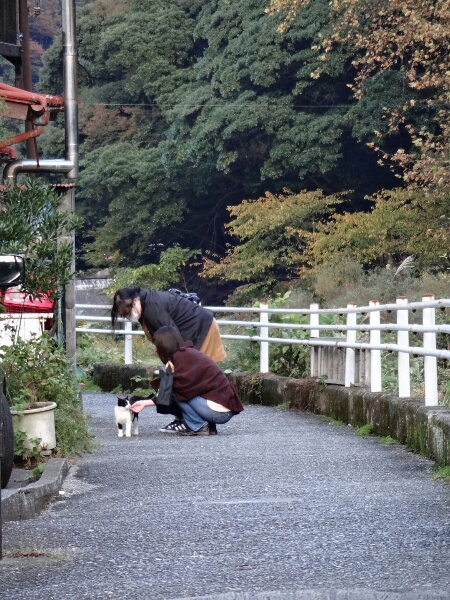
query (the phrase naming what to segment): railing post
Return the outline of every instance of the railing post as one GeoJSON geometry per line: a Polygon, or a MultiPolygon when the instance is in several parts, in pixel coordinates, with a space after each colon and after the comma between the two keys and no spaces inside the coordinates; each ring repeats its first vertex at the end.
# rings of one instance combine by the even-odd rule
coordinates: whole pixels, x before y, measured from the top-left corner
{"type": "MultiPolygon", "coordinates": [[[[315,346],[310,346],[310,365],[311,377],[319,376],[319,367],[318,363],[319,351],[319,347],[315,346]]],[[[319,326],[319,313],[310,313],[310,326],[319,326]]],[[[310,329],[310,338],[318,338],[320,334],[318,329],[310,329]]],[[[313,310],[319,309],[319,304],[315,303],[310,304],[310,309],[313,310]]]]}
{"type": "MultiPolygon", "coordinates": [[[[260,344],[260,373],[269,373],[269,343],[261,341],[260,344]]],[[[268,326],[263,326],[269,322],[269,316],[268,312],[262,311],[260,313],[260,337],[268,338],[268,326]]],[[[260,309],[268,309],[268,303],[260,303],[260,309]]]]}
{"type": "MultiPolygon", "coordinates": [[[[124,350],[125,354],[124,357],[126,365],[132,364],[132,334],[124,334],[124,346],[125,346],[124,350]]],[[[127,320],[124,324],[125,331],[132,331],[132,322],[127,320]]]]}
{"type": "MultiPolygon", "coordinates": [[[[346,348],[345,375],[345,387],[349,387],[355,383],[355,348],[346,348]]],[[[352,330],[347,330],[346,338],[346,342],[351,344],[356,342],[356,329],[352,330]]],[[[356,325],[356,311],[351,313],[347,313],[347,325],[350,326],[356,325]]],[[[346,308],[352,308],[356,307],[356,303],[348,303],[346,308]]]]}
{"type": "MultiPolygon", "coordinates": [[[[370,377],[371,381],[371,392],[382,392],[381,363],[381,351],[376,349],[370,349],[371,369],[371,373],[370,377]]],[[[370,330],[370,345],[380,345],[381,341],[381,333],[379,329],[370,330]]],[[[370,325],[376,326],[380,326],[380,311],[371,311],[369,319],[370,325]]],[[[369,306],[379,306],[379,301],[374,300],[369,302],[369,306]]]]}
{"type": "MultiPolygon", "coordinates": [[[[410,397],[410,353],[398,352],[398,381],[399,397],[404,398],[410,397]]],[[[402,347],[409,347],[409,331],[398,331],[397,338],[397,344],[402,347]]],[[[397,310],[397,324],[399,325],[408,326],[408,310],[397,310]]],[[[407,304],[408,302],[407,297],[399,297],[395,300],[397,304],[407,304]]]]}
{"type": "MultiPolygon", "coordinates": [[[[424,363],[425,397],[425,406],[438,406],[437,380],[437,361],[436,357],[428,356],[424,356],[424,363]]],[[[436,350],[436,334],[432,332],[423,333],[423,347],[427,350],[436,350]]],[[[423,308],[423,326],[435,326],[435,308],[423,308]]],[[[422,297],[423,302],[433,301],[435,296],[431,294],[427,294],[422,297]]]]}

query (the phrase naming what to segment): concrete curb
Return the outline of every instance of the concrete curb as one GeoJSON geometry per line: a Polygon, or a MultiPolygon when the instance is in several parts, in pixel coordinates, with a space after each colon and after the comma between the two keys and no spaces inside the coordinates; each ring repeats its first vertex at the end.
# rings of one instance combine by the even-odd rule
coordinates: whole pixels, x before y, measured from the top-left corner
{"type": "Polygon", "coordinates": [[[59,492],[63,481],[69,470],[69,466],[65,458],[52,458],[47,462],[46,467],[39,480],[24,487],[12,489],[3,489],[1,493],[1,508],[2,522],[16,521],[34,518],[43,508],[47,502],[59,492]]]}

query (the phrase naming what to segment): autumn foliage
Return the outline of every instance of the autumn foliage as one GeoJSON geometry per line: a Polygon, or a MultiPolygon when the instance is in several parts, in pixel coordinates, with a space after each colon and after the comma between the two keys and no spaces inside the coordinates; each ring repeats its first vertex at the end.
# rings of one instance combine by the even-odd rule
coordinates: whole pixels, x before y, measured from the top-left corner
{"type": "Polygon", "coordinates": [[[379,265],[381,258],[386,265],[393,256],[397,261],[408,256],[415,256],[415,267],[427,268],[436,263],[447,254],[450,240],[450,233],[448,225],[449,194],[434,194],[419,188],[415,187],[381,192],[369,199],[372,205],[370,212],[345,213],[334,216],[318,225],[315,235],[311,236],[308,251],[310,266],[315,265],[332,263],[336,257],[353,259],[368,265],[379,265]]]}
{"type": "Polygon", "coordinates": [[[267,286],[273,285],[277,279],[286,279],[299,276],[302,266],[306,266],[307,254],[306,249],[314,230],[314,224],[326,215],[334,213],[334,206],[343,201],[338,195],[326,196],[320,190],[312,192],[304,191],[297,194],[285,190],[284,194],[275,195],[267,192],[264,197],[254,201],[245,200],[238,206],[228,207],[228,211],[233,218],[226,226],[229,232],[238,243],[230,247],[225,258],[217,262],[210,258],[205,259],[203,277],[214,277],[224,280],[234,280],[247,283],[264,280],[267,286]]]}
{"type": "Polygon", "coordinates": [[[448,216],[449,194],[437,194],[415,187],[382,191],[367,199],[367,211],[337,213],[335,209],[345,198],[336,195],[324,196],[321,191],[312,192],[304,191],[299,194],[286,193],[281,195],[268,194],[255,201],[244,201],[240,206],[228,208],[233,219],[226,226],[237,242],[229,250],[225,258],[217,262],[210,258],[205,260],[203,276],[228,280],[232,279],[244,283],[263,281],[270,286],[278,279],[296,278],[327,264],[348,260],[374,266],[385,265],[393,259],[398,262],[409,256],[415,256],[415,267],[420,269],[430,267],[446,256],[450,242],[450,232],[448,226],[448,216]]]}

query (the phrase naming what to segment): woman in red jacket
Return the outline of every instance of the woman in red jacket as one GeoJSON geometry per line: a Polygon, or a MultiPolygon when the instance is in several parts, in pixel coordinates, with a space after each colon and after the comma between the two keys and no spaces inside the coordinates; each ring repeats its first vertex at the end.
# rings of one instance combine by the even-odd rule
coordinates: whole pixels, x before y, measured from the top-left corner
{"type": "MultiPolygon", "coordinates": [[[[216,434],[216,424],[225,424],[235,415],[243,410],[243,406],[236,392],[224,374],[212,359],[194,348],[192,342],[184,342],[178,330],[171,326],[164,326],[157,330],[152,337],[159,357],[166,366],[170,365],[173,371],[173,389],[186,426],[186,431],[180,431],[179,435],[189,436],[196,435],[203,436],[216,434]]],[[[144,407],[154,405],[153,400],[142,400],[133,404],[132,408],[133,412],[140,412],[144,407]]]]}

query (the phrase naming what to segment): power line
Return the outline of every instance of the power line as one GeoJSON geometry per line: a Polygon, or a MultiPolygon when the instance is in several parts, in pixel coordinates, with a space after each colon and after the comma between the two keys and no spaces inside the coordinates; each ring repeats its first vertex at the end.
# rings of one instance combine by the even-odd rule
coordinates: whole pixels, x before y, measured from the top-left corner
{"type": "MultiPolygon", "coordinates": [[[[187,104],[181,103],[172,105],[171,108],[178,107],[195,108],[215,106],[220,107],[228,105],[241,106],[264,107],[264,105],[257,105],[251,102],[246,103],[232,102],[224,102],[215,104],[211,103],[197,104],[187,104]]],[[[160,107],[160,105],[156,103],[91,103],[82,101],[81,103],[86,106],[109,106],[126,107],[143,106],[160,107]]],[[[314,108],[318,109],[327,108],[348,108],[353,105],[289,105],[290,108],[308,108],[306,109],[314,108]]],[[[274,100],[273,104],[278,104],[274,100]]]]}

